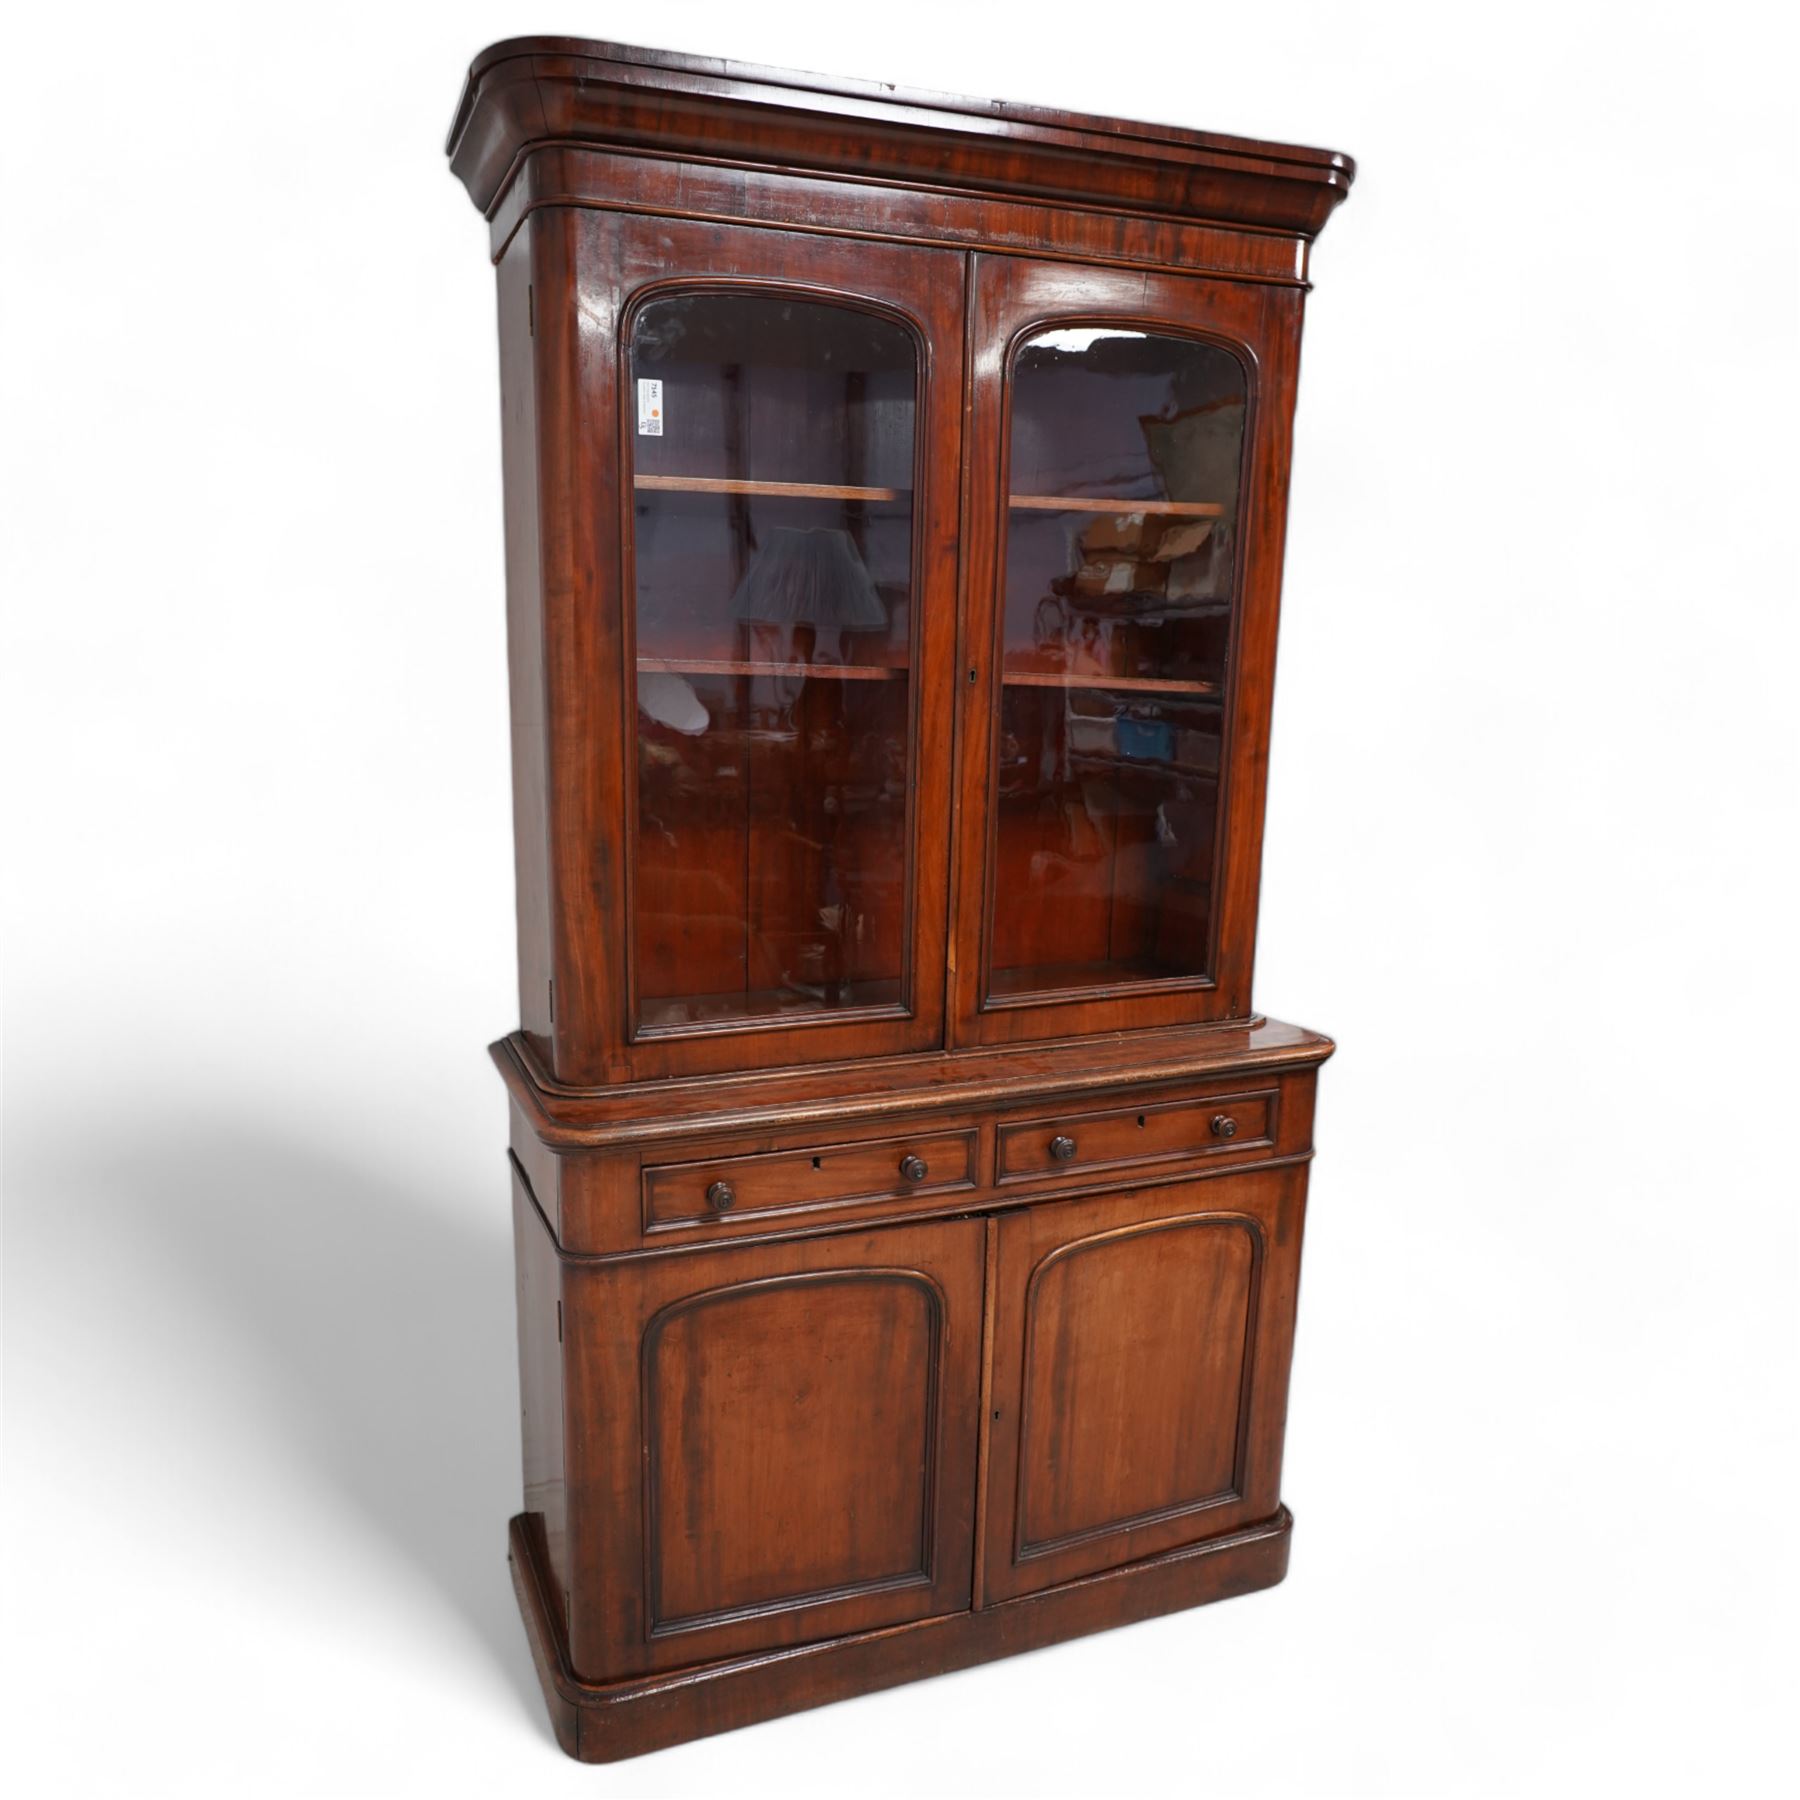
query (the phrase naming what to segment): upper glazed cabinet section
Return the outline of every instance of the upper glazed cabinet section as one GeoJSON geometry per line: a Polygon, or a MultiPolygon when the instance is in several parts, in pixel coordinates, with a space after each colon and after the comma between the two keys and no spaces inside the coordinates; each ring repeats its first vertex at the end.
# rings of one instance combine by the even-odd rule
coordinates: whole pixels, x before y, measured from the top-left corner
{"type": "Polygon", "coordinates": [[[1328,153],[1051,111],[838,83],[613,46],[544,39],[500,44],[476,61],[451,134],[451,162],[489,218],[500,267],[522,1025],[547,1081],[578,1087],[1248,1017],[1285,481],[1306,245],[1349,185],[1350,163],[1328,153]]]}

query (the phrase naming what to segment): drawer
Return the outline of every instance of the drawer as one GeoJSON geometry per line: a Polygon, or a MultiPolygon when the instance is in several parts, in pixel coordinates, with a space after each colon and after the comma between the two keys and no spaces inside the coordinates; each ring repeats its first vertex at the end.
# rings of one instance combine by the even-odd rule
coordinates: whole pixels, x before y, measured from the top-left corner
{"type": "Polygon", "coordinates": [[[1271,1150],[1275,1136],[1277,1093],[1274,1088],[1094,1112],[1057,1114],[1001,1126],[998,1135],[998,1176],[1003,1183],[1115,1166],[1206,1156],[1234,1157],[1271,1150]]]}
{"type": "Polygon", "coordinates": [[[973,1129],[752,1154],[643,1168],[644,1223],[646,1232],[866,1203],[903,1201],[975,1186],[977,1133],[973,1129]]]}

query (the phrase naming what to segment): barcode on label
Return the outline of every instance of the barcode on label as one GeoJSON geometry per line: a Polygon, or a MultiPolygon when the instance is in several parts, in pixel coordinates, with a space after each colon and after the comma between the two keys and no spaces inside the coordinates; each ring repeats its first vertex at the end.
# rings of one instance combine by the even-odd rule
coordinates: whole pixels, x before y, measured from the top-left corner
{"type": "Polygon", "coordinates": [[[637,429],[640,436],[663,436],[663,382],[659,379],[638,379],[637,384],[637,429]]]}

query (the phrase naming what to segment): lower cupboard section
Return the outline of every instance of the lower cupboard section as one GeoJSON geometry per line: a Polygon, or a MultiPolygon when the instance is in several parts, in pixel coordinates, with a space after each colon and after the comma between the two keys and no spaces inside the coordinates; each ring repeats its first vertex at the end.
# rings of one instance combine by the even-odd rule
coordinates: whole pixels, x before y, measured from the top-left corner
{"type": "MultiPolygon", "coordinates": [[[[600,1684],[967,1612],[1237,1532],[1275,1516],[1306,1170],[1290,1166],[1091,1199],[788,1241],[612,1261],[561,1258],[553,1303],[541,1257],[522,1258],[521,1319],[528,1466],[560,1470],[559,1517],[532,1515],[547,1605],[563,1629],[572,1678],[600,1684]]],[[[527,1193],[519,1192],[520,1232],[548,1238],[527,1193]]]]}

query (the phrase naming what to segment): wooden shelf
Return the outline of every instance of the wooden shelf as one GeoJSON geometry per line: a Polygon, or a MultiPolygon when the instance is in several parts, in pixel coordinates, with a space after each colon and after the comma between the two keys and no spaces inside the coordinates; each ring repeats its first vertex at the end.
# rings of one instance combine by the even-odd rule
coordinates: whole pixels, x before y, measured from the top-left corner
{"type": "Polygon", "coordinates": [[[900,983],[896,978],[862,980],[848,983],[835,996],[826,998],[803,987],[784,987],[665,998],[647,997],[642,1003],[642,1028],[649,1034],[679,1030],[684,1026],[717,1021],[763,1019],[794,1015],[811,1016],[899,1006],[902,996],[900,983]]]}
{"type": "MultiPolygon", "coordinates": [[[[1142,983],[1180,983],[1204,978],[1200,971],[1180,968],[1145,956],[1074,964],[1040,964],[993,970],[990,989],[995,996],[1004,998],[1026,994],[1123,988],[1142,983]]],[[[1185,883],[1181,885],[1203,889],[1205,884],[1185,883]]]]}
{"type": "Polygon", "coordinates": [[[1114,499],[1074,496],[1014,494],[1009,495],[1009,504],[1014,509],[1052,511],[1075,511],[1122,515],[1146,514],[1194,518],[1216,518],[1222,516],[1225,507],[1220,503],[1184,502],[1156,499],[1114,499]]]}
{"type": "Polygon", "coordinates": [[[909,488],[839,485],[742,479],[647,475],[639,474],[633,480],[637,490],[810,499],[828,499],[862,501],[893,501],[911,494],[909,488]]]}
{"type": "Polygon", "coordinates": [[[799,676],[858,681],[893,681],[906,679],[908,670],[902,666],[860,665],[790,662],[750,659],[710,659],[638,657],[635,665],[639,672],[663,672],[687,675],[732,675],[799,676]]]}
{"type": "Polygon", "coordinates": [[[1213,681],[1068,673],[1059,671],[1004,670],[1002,677],[1003,685],[1012,686],[1217,696],[1223,694],[1223,683],[1213,681]]]}
{"type": "Polygon", "coordinates": [[[1115,782],[1128,778],[1145,778],[1160,784],[1170,775],[1189,780],[1217,782],[1219,775],[1218,767],[1128,753],[1118,750],[1105,754],[1076,750],[1069,755],[1070,766],[1115,782]]]}

